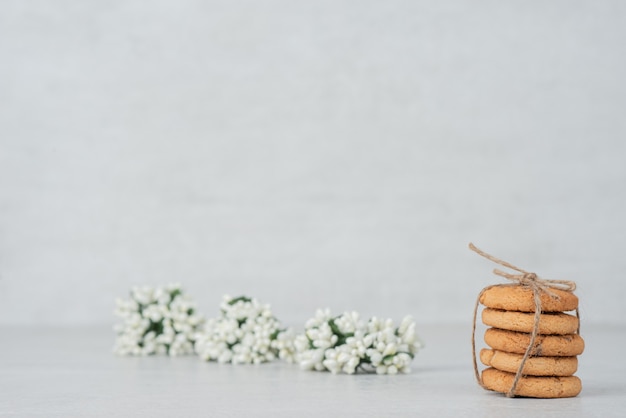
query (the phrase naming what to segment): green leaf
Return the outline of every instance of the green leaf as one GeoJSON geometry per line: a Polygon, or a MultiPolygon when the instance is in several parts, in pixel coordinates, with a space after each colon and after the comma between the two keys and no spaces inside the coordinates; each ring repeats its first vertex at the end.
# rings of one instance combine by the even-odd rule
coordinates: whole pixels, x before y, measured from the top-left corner
{"type": "Polygon", "coordinates": [[[384,356],[382,360],[383,365],[387,360],[391,360],[393,359],[395,355],[394,354],[391,354],[384,356]]]}
{"type": "Polygon", "coordinates": [[[337,346],[345,344],[347,341],[347,339],[354,336],[354,333],[345,333],[347,334],[340,335],[335,346],[337,346]]]}
{"type": "Polygon", "coordinates": [[[164,325],[163,326],[163,321],[162,319],[156,322],[155,322],[151,320],[149,325],[145,332],[144,332],[143,336],[147,335],[149,332],[154,331],[155,335],[159,335],[163,333],[164,325]]]}
{"type": "Polygon", "coordinates": [[[335,347],[346,343],[347,339],[354,336],[354,333],[345,333],[345,334],[341,332],[335,322],[335,321],[338,317],[328,320],[328,323],[333,333],[334,334],[338,337],[337,341],[333,347],[335,347]]]}
{"type": "Polygon", "coordinates": [[[328,320],[328,323],[333,333],[339,336],[343,335],[342,334],[335,322],[335,319],[337,318],[332,318],[328,320]]]}
{"type": "Polygon", "coordinates": [[[247,302],[251,302],[252,300],[251,298],[244,296],[241,296],[234,298],[229,301],[228,304],[232,306],[233,305],[240,301],[247,302]]]}

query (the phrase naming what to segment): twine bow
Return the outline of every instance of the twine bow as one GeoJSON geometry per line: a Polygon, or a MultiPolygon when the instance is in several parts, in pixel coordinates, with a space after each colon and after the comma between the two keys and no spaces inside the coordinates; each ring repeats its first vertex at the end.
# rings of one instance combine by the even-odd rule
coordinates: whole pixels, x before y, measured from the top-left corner
{"type": "MultiPolygon", "coordinates": [[[[528,272],[509,263],[484,252],[470,243],[469,249],[497,264],[518,272],[520,274],[513,274],[502,271],[496,268],[492,272],[515,283],[508,284],[498,284],[485,287],[479,294],[475,303],[473,317],[472,340],[472,345],[473,363],[475,376],[480,386],[486,388],[478,371],[478,367],[476,357],[475,336],[477,313],[480,299],[484,292],[492,288],[519,284],[532,290],[535,305],[534,324],[529,344],[521,361],[510,389],[506,394],[507,397],[514,397],[516,388],[523,374],[522,372],[527,360],[531,355],[538,332],[540,319],[542,310],[541,295],[542,292],[554,299],[559,299],[559,296],[550,289],[554,289],[572,292],[576,289],[576,283],[572,281],[560,280],[553,280],[541,279],[534,273],[528,272]]],[[[576,315],[579,319],[579,312],[576,308],[576,315]]],[[[580,334],[580,328],[578,327],[577,333],[580,334]]]]}

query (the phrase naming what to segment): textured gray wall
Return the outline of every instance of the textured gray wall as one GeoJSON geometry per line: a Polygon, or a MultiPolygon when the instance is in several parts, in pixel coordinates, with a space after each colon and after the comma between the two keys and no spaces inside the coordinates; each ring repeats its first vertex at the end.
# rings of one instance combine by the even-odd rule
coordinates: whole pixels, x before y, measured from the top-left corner
{"type": "Polygon", "coordinates": [[[223,293],[252,295],[272,304],[276,315],[294,325],[310,316],[317,307],[360,310],[366,315],[399,317],[410,312],[420,322],[469,320],[475,296],[483,286],[500,281],[490,273],[492,265],[467,250],[468,241],[545,277],[578,281],[583,317],[590,321],[625,321],[626,179],[626,57],[626,3],[619,1],[426,1],[264,1],[10,1],[0,3],[0,324],[64,324],[112,322],[113,297],[126,294],[131,284],[181,281],[207,314],[214,314],[223,293]]]}

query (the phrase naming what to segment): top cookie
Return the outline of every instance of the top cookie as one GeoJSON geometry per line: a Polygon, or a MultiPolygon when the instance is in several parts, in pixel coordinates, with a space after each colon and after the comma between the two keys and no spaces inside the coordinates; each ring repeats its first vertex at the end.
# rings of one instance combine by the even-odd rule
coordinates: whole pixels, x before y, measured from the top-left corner
{"type": "MultiPolygon", "coordinates": [[[[531,312],[535,312],[535,305],[533,292],[530,288],[520,285],[501,285],[489,288],[480,296],[480,303],[490,308],[512,311],[531,312]]],[[[544,292],[540,293],[542,312],[559,312],[575,310],[578,306],[578,297],[571,292],[551,288],[550,291],[559,298],[555,298],[544,292]]]]}

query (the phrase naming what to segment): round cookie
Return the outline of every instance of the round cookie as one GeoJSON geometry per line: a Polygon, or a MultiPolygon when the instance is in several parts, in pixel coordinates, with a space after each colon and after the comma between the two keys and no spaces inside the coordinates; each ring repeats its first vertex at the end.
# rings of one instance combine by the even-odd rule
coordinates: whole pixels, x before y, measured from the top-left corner
{"type": "MultiPolygon", "coordinates": [[[[578,359],[573,355],[572,357],[529,357],[524,365],[523,374],[534,376],[571,376],[577,371],[578,359]]],[[[516,373],[524,355],[488,349],[482,349],[480,352],[480,359],[483,364],[506,372],[516,373]]]]}
{"type": "MultiPolygon", "coordinates": [[[[485,308],[482,313],[482,320],[485,325],[507,330],[530,333],[534,327],[534,313],[511,311],[489,308],[485,308]]],[[[538,329],[539,334],[572,334],[578,331],[579,319],[575,316],[558,312],[560,313],[547,313],[541,314],[538,329]]]]}
{"type": "MultiPolygon", "coordinates": [[[[533,356],[575,356],[581,354],[584,350],[584,340],[577,334],[567,334],[565,335],[537,335],[531,354],[533,356]]],[[[511,353],[524,354],[530,343],[531,334],[505,330],[494,328],[490,328],[485,331],[484,339],[487,345],[494,349],[511,353]]]]}
{"type": "MultiPolygon", "coordinates": [[[[515,392],[516,396],[532,397],[537,398],[564,398],[577,396],[582,391],[582,385],[580,380],[577,376],[557,377],[543,377],[527,376],[519,379],[515,392]]],[[[508,393],[514,381],[515,374],[502,371],[492,368],[487,368],[482,373],[482,382],[486,388],[497,392],[508,393]]]]}
{"type": "MultiPolygon", "coordinates": [[[[480,297],[480,303],[490,308],[512,311],[531,312],[535,312],[535,306],[533,292],[530,288],[520,285],[497,285],[485,290],[480,297]]],[[[559,312],[575,310],[578,306],[578,297],[571,292],[555,289],[550,289],[551,292],[559,298],[554,298],[544,292],[540,292],[540,296],[542,312],[559,312]]]]}

